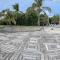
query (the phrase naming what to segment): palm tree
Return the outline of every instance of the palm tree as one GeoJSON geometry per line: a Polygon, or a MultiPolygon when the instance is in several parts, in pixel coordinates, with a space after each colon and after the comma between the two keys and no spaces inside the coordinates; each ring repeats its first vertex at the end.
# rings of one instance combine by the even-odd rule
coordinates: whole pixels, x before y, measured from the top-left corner
{"type": "Polygon", "coordinates": [[[13,4],[13,9],[15,10],[14,13],[14,17],[17,25],[18,18],[20,14],[23,14],[23,12],[19,11],[19,4],[17,2],[14,6],[13,4]]]}
{"type": "Polygon", "coordinates": [[[40,13],[43,12],[45,13],[45,10],[49,10],[47,11],[51,12],[51,8],[47,7],[44,7],[43,4],[43,0],[35,0],[35,1],[32,5],[32,10],[33,8],[36,12],[38,17],[38,26],[40,26],[40,13]]]}

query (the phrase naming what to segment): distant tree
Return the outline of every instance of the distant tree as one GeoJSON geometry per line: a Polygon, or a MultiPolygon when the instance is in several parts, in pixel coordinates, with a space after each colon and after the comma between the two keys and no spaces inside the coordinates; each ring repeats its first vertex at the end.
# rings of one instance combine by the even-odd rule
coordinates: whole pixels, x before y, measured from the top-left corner
{"type": "MultiPolygon", "coordinates": [[[[17,2],[14,6],[13,4],[13,8],[15,11],[14,17],[16,21],[16,25],[21,25],[22,24],[21,21],[22,23],[21,17],[22,19],[21,15],[22,17],[23,12],[19,11],[19,4],[17,2]]],[[[23,15],[23,17],[24,17],[24,16],[23,15]]]]}
{"type": "Polygon", "coordinates": [[[8,9],[7,9],[3,11],[2,12],[4,17],[6,17],[2,20],[2,24],[9,25],[16,25],[16,23],[13,12],[8,9]]]}
{"type": "Polygon", "coordinates": [[[21,13],[17,15],[17,20],[16,21],[17,25],[25,25],[26,24],[26,20],[25,15],[23,12],[21,15],[21,13]]]}
{"type": "Polygon", "coordinates": [[[35,11],[36,10],[34,10],[30,7],[29,7],[26,12],[26,17],[28,26],[29,25],[37,25],[37,18],[38,20],[37,15],[35,11]]]}
{"type": "Polygon", "coordinates": [[[54,16],[50,18],[50,23],[53,24],[59,24],[59,15],[54,15],[54,16]]]}
{"type": "Polygon", "coordinates": [[[45,14],[41,14],[40,17],[40,25],[43,26],[48,25],[48,16],[45,14]]]}
{"type": "Polygon", "coordinates": [[[33,0],[36,1],[32,4],[32,8],[37,12],[38,20],[38,25],[40,25],[40,14],[43,10],[44,14],[46,9],[47,10],[50,12],[51,12],[51,8],[47,7],[44,7],[43,4],[43,0],[33,0]]]}

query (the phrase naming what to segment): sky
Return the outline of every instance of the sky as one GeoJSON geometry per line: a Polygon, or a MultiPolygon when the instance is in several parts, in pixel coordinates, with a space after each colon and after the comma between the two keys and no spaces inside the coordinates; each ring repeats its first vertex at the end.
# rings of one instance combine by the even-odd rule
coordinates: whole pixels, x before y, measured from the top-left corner
{"type": "MultiPolygon", "coordinates": [[[[15,5],[13,4],[18,3],[19,5],[20,12],[21,11],[26,12],[26,9],[31,6],[34,1],[35,0],[0,0],[0,11],[1,11],[5,9],[12,9],[12,5],[15,5]]],[[[43,6],[46,6],[51,8],[52,10],[51,14],[50,12],[49,14],[48,11],[46,11],[47,15],[52,16],[55,14],[56,16],[56,14],[60,14],[60,0],[45,0],[43,6]]]]}

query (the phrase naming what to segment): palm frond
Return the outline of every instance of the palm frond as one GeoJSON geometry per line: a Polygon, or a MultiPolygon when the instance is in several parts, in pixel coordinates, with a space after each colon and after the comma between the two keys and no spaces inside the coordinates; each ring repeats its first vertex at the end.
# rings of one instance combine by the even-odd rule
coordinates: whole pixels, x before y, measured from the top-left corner
{"type": "Polygon", "coordinates": [[[36,6],[38,7],[42,6],[42,4],[43,0],[35,0],[36,6]]]}
{"type": "Polygon", "coordinates": [[[13,4],[13,8],[17,11],[19,11],[19,4],[17,2],[14,6],[13,4]]]}
{"type": "Polygon", "coordinates": [[[51,12],[51,8],[49,7],[42,7],[43,10],[49,10],[47,11],[51,12]]]}
{"type": "Polygon", "coordinates": [[[32,6],[33,10],[36,6],[36,3],[33,3],[32,6]]]}

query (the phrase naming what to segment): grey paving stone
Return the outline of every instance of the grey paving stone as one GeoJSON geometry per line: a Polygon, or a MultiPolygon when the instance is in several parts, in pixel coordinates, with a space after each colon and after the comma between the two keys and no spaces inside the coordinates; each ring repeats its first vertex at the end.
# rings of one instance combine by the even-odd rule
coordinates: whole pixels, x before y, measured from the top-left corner
{"type": "MultiPolygon", "coordinates": [[[[10,31],[9,33],[7,32],[1,33],[0,31],[0,60],[60,60],[60,33],[52,33],[46,31],[46,30],[43,30],[39,31],[33,31],[29,32],[31,31],[25,32],[14,32],[10,33],[10,31]]],[[[13,29],[9,28],[10,30],[8,31],[12,30],[13,29]]],[[[48,29],[47,26],[46,28],[48,29]]],[[[4,29],[6,30],[5,27],[4,29]]]]}

